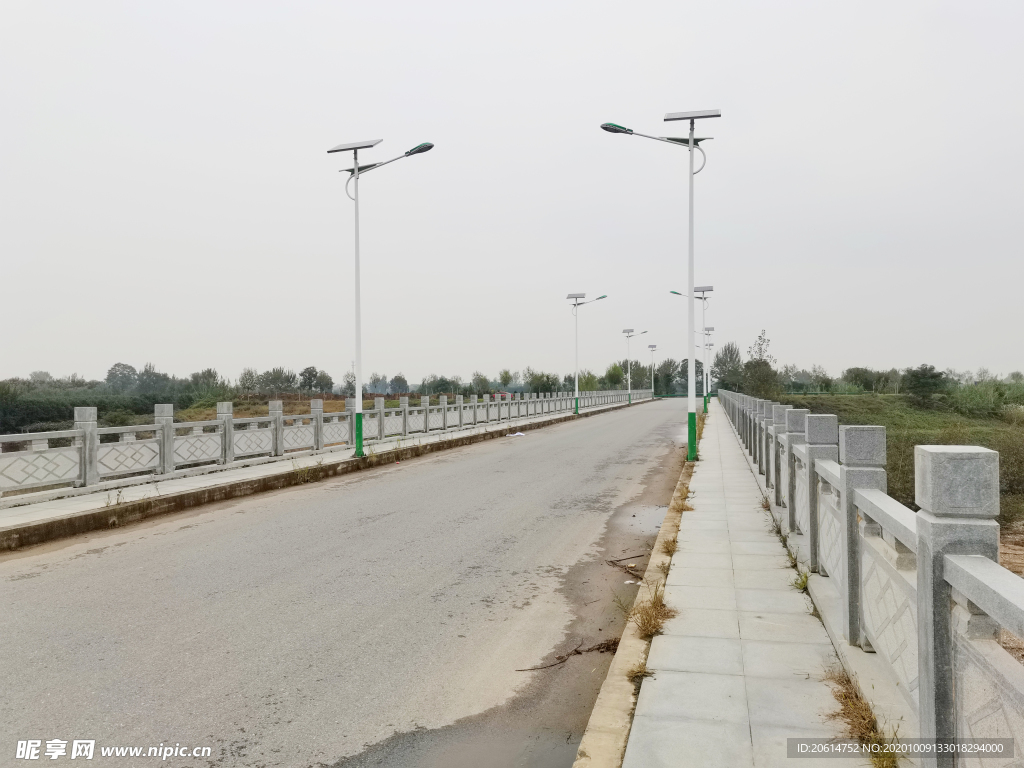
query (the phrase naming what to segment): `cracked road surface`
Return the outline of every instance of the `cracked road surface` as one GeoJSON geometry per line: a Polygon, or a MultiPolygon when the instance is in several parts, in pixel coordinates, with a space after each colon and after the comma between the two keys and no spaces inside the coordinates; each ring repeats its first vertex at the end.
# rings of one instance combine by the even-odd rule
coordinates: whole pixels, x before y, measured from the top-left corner
{"type": "Polygon", "coordinates": [[[6,765],[22,739],[96,739],[95,765],[126,765],[125,759],[101,758],[100,746],[176,744],[212,747],[212,759],[168,758],[162,765],[199,766],[521,765],[570,766],[611,654],[580,655],[549,671],[516,672],[547,663],[586,640],[587,646],[620,634],[624,620],[613,599],[632,599],[637,587],[604,560],[630,556],[642,570],[681,467],[686,426],[685,399],[673,399],[638,406],[309,485],[229,502],[0,556],[0,604],[5,608],[0,650],[0,720],[5,724],[0,765],[6,765]]]}

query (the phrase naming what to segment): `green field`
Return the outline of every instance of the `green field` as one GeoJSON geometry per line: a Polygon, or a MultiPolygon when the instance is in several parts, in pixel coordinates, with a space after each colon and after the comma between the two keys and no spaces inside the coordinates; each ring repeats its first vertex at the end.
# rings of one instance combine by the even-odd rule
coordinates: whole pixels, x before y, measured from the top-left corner
{"type": "Polygon", "coordinates": [[[917,510],[914,500],[914,471],[913,446],[922,444],[973,445],[986,447],[1000,452],[1001,524],[1009,529],[1016,523],[1024,523],[1024,427],[995,418],[971,418],[945,410],[917,407],[908,397],[901,395],[784,395],[779,399],[785,404],[808,409],[811,413],[836,414],[841,425],[883,425],[887,432],[887,469],[889,494],[908,507],[917,510]]]}

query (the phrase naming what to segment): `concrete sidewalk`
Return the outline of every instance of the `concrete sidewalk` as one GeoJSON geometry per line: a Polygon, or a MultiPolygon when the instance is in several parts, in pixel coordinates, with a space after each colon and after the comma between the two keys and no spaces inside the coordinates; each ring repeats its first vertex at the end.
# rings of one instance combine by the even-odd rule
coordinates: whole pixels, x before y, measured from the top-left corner
{"type": "Polygon", "coordinates": [[[302,451],[278,460],[258,459],[247,466],[203,467],[181,476],[102,483],[95,487],[63,490],[3,498],[13,506],[0,509],[0,550],[16,549],[95,530],[116,527],[152,517],[219,501],[300,484],[417,456],[567,421],[631,407],[625,404],[612,404],[582,410],[578,416],[564,413],[507,420],[459,430],[387,439],[366,444],[367,457],[358,459],[353,457],[354,449],[343,447],[316,452],[302,451]]]}
{"type": "Polygon", "coordinates": [[[622,768],[655,768],[659,766],[762,767],[787,765],[804,768],[824,765],[851,768],[870,763],[856,759],[787,759],[787,738],[838,738],[840,727],[825,717],[838,708],[828,686],[820,680],[824,666],[834,659],[834,650],[821,622],[810,614],[810,600],[791,586],[795,574],[778,539],[770,531],[768,514],[761,509],[761,493],[722,408],[713,400],[690,487],[694,510],[683,513],[675,556],[667,579],[666,603],[680,612],[652,642],[647,665],[656,674],[642,683],[622,768]]]}

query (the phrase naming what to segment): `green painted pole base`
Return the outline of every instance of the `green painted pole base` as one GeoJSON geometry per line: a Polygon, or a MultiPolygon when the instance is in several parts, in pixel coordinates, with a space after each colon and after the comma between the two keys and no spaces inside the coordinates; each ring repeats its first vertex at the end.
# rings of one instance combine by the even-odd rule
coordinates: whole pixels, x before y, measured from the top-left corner
{"type": "Polygon", "coordinates": [[[355,451],[354,456],[358,458],[364,457],[365,455],[363,451],[363,414],[360,412],[355,414],[355,451]]]}
{"type": "Polygon", "coordinates": [[[627,397],[628,399],[628,404],[631,405],[631,393],[629,393],[627,397]]]}
{"type": "Polygon", "coordinates": [[[694,462],[697,458],[697,414],[691,411],[688,415],[688,442],[687,459],[694,462]]]}
{"type": "Polygon", "coordinates": [[[579,399],[577,396],[575,399],[575,404],[574,411],[575,415],[579,415],[579,399]]]}

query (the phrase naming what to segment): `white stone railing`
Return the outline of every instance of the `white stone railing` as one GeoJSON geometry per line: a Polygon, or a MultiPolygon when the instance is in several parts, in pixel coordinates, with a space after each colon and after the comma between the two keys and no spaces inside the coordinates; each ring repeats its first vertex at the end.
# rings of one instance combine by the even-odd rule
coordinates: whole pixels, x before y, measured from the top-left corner
{"type": "MultiPolygon", "coordinates": [[[[914,512],[886,494],[886,440],[883,426],[839,426],[837,418],[721,390],[719,398],[782,515],[783,528],[791,538],[805,543],[806,566],[832,586],[840,601],[842,640],[882,658],[891,679],[919,721],[921,738],[957,739],[1012,738],[1024,745],[1024,668],[996,640],[1001,628],[1024,638],[1024,580],[999,564],[999,498],[998,453],[978,446],[915,446],[915,501],[921,511],[914,512]]],[[[924,758],[924,765],[956,765],[953,757],[924,758]]],[[[1013,760],[999,758],[985,764],[1009,765],[1013,760]]]]}
{"type": "MultiPolygon", "coordinates": [[[[0,496],[71,486],[94,486],[102,482],[135,477],[156,480],[185,473],[290,458],[306,453],[350,448],[351,411],[325,414],[321,399],[314,399],[306,414],[284,415],[282,401],[271,401],[268,416],[234,419],[232,402],[218,403],[216,420],[196,422],[174,422],[173,405],[156,404],[153,424],[122,427],[98,427],[96,407],[75,407],[75,425],[69,430],[0,436],[0,443],[17,449],[0,452],[0,496]]],[[[430,405],[425,396],[418,405],[410,405],[408,397],[401,397],[399,408],[385,408],[385,398],[375,398],[373,408],[364,411],[364,440],[369,445],[412,435],[419,436],[469,429],[491,423],[570,412],[575,407],[572,393],[520,394],[516,395],[455,397],[453,404],[440,395],[440,405],[430,405]]],[[[650,390],[580,392],[579,410],[653,399],[650,390]]]]}

